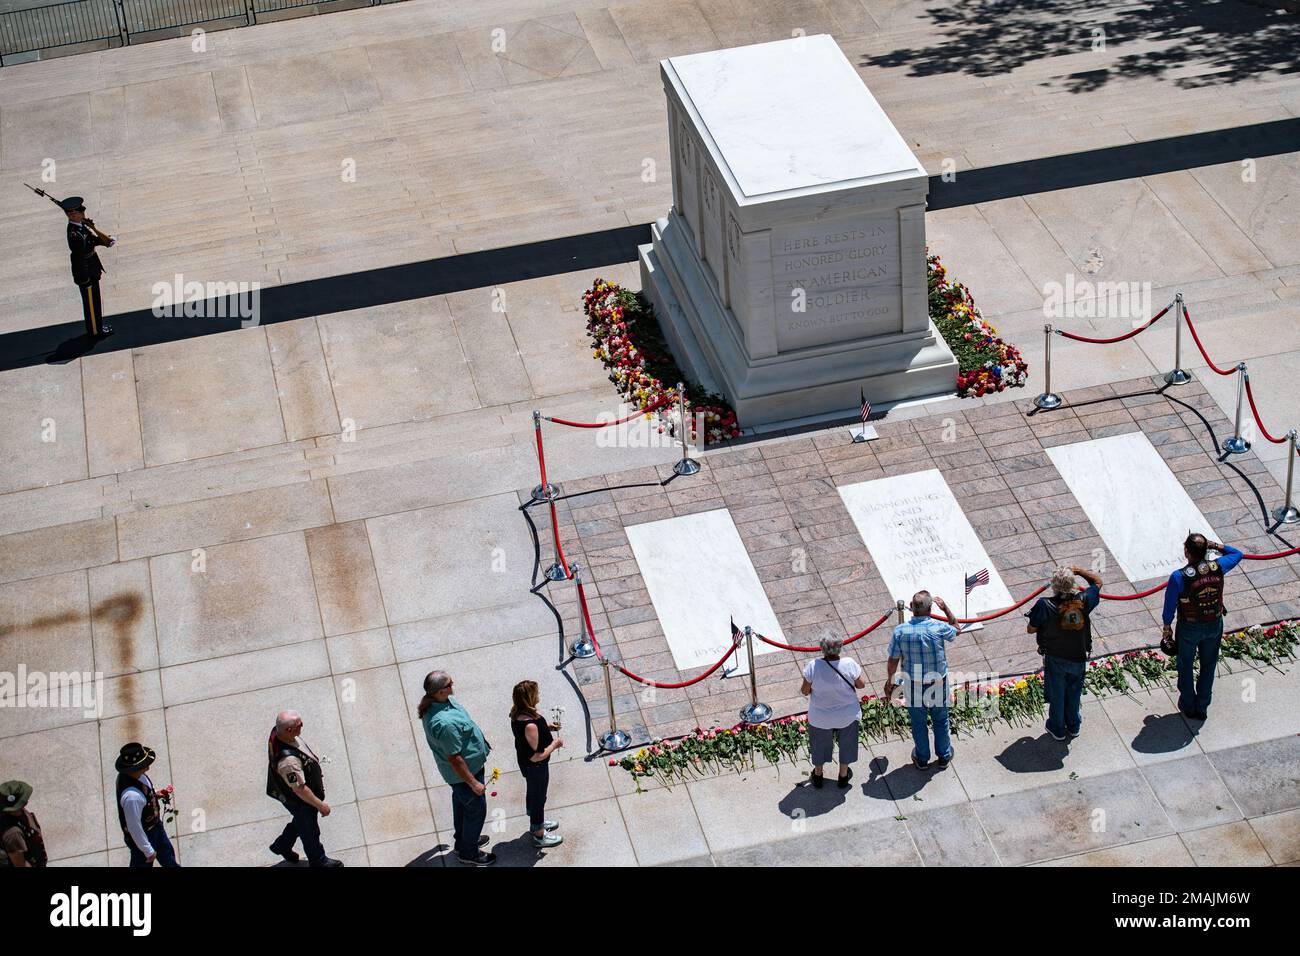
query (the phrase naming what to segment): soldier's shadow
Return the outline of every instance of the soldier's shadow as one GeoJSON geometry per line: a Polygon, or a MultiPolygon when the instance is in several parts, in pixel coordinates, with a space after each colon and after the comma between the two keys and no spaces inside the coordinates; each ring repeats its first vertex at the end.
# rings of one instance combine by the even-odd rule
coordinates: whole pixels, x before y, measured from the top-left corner
{"type": "Polygon", "coordinates": [[[92,336],[83,334],[64,341],[45,359],[45,364],[66,364],[91,352],[94,348],[96,341],[92,336]]]}

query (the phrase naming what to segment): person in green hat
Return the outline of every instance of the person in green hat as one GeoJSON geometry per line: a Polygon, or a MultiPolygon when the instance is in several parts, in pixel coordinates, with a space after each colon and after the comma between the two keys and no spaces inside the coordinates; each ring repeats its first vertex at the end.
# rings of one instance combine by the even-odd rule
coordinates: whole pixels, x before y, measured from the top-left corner
{"type": "Polygon", "coordinates": [[[12,780],[0,784],[0,844],[4,851],[0,864],[16,867],[46,867],[47,855],[39,822],[33,813],[26,808],[33,790],[30,785],[22,781],[12,780]]]}

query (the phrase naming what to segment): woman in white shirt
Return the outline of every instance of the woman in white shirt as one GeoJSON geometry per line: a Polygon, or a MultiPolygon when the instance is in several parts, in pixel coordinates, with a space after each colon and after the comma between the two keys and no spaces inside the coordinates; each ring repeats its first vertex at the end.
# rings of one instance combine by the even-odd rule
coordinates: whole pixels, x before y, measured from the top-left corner
{"type": "Polygon", "coordinates": [[[803,670],[802,694],[809,697],[808,723],[813,770],[809,777],[813,786],[820,788],[824,783],[823,766],[832,760],[834,743],[838,740],[839,756],[838,787],[847,788],[852,777],[852,765],[858,758],[861,699],[858,692],[866,685],[861,667],[852,658],[842,659],[843,640],[827,637],[819,641],[823,656],[810,662],[803,670]]]}

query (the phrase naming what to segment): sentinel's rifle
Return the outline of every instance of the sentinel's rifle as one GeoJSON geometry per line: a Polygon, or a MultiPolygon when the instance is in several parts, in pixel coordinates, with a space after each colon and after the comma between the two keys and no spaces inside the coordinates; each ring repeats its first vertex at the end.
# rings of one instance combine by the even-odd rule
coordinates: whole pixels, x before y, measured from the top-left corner
{"type": "MultiPolygon", "coordinates": [[[[104,233],[97,228],[92,220],[88,218],[83,218],[82,222],[94,231],[102,243],[106,246],[111,246],[115,244],[116,238],[104,233]]],[[[23,183],[23,185],[30,189],[39,196],[47,198],[62,209],[63,209],[62,201],[54,198],[42,189],[23,183]]]]}

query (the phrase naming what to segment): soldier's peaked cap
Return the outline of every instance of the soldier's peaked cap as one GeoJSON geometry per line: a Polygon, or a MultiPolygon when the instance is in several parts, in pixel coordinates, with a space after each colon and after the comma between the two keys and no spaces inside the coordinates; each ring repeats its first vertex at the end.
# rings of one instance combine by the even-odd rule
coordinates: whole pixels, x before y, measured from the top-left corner
{"type": "Polygon", "coordinates": [[[79,196],[71,196],[60,201],[59,204],[65,212],[74,210],[84,205],[84,198],[79,196]]]}

